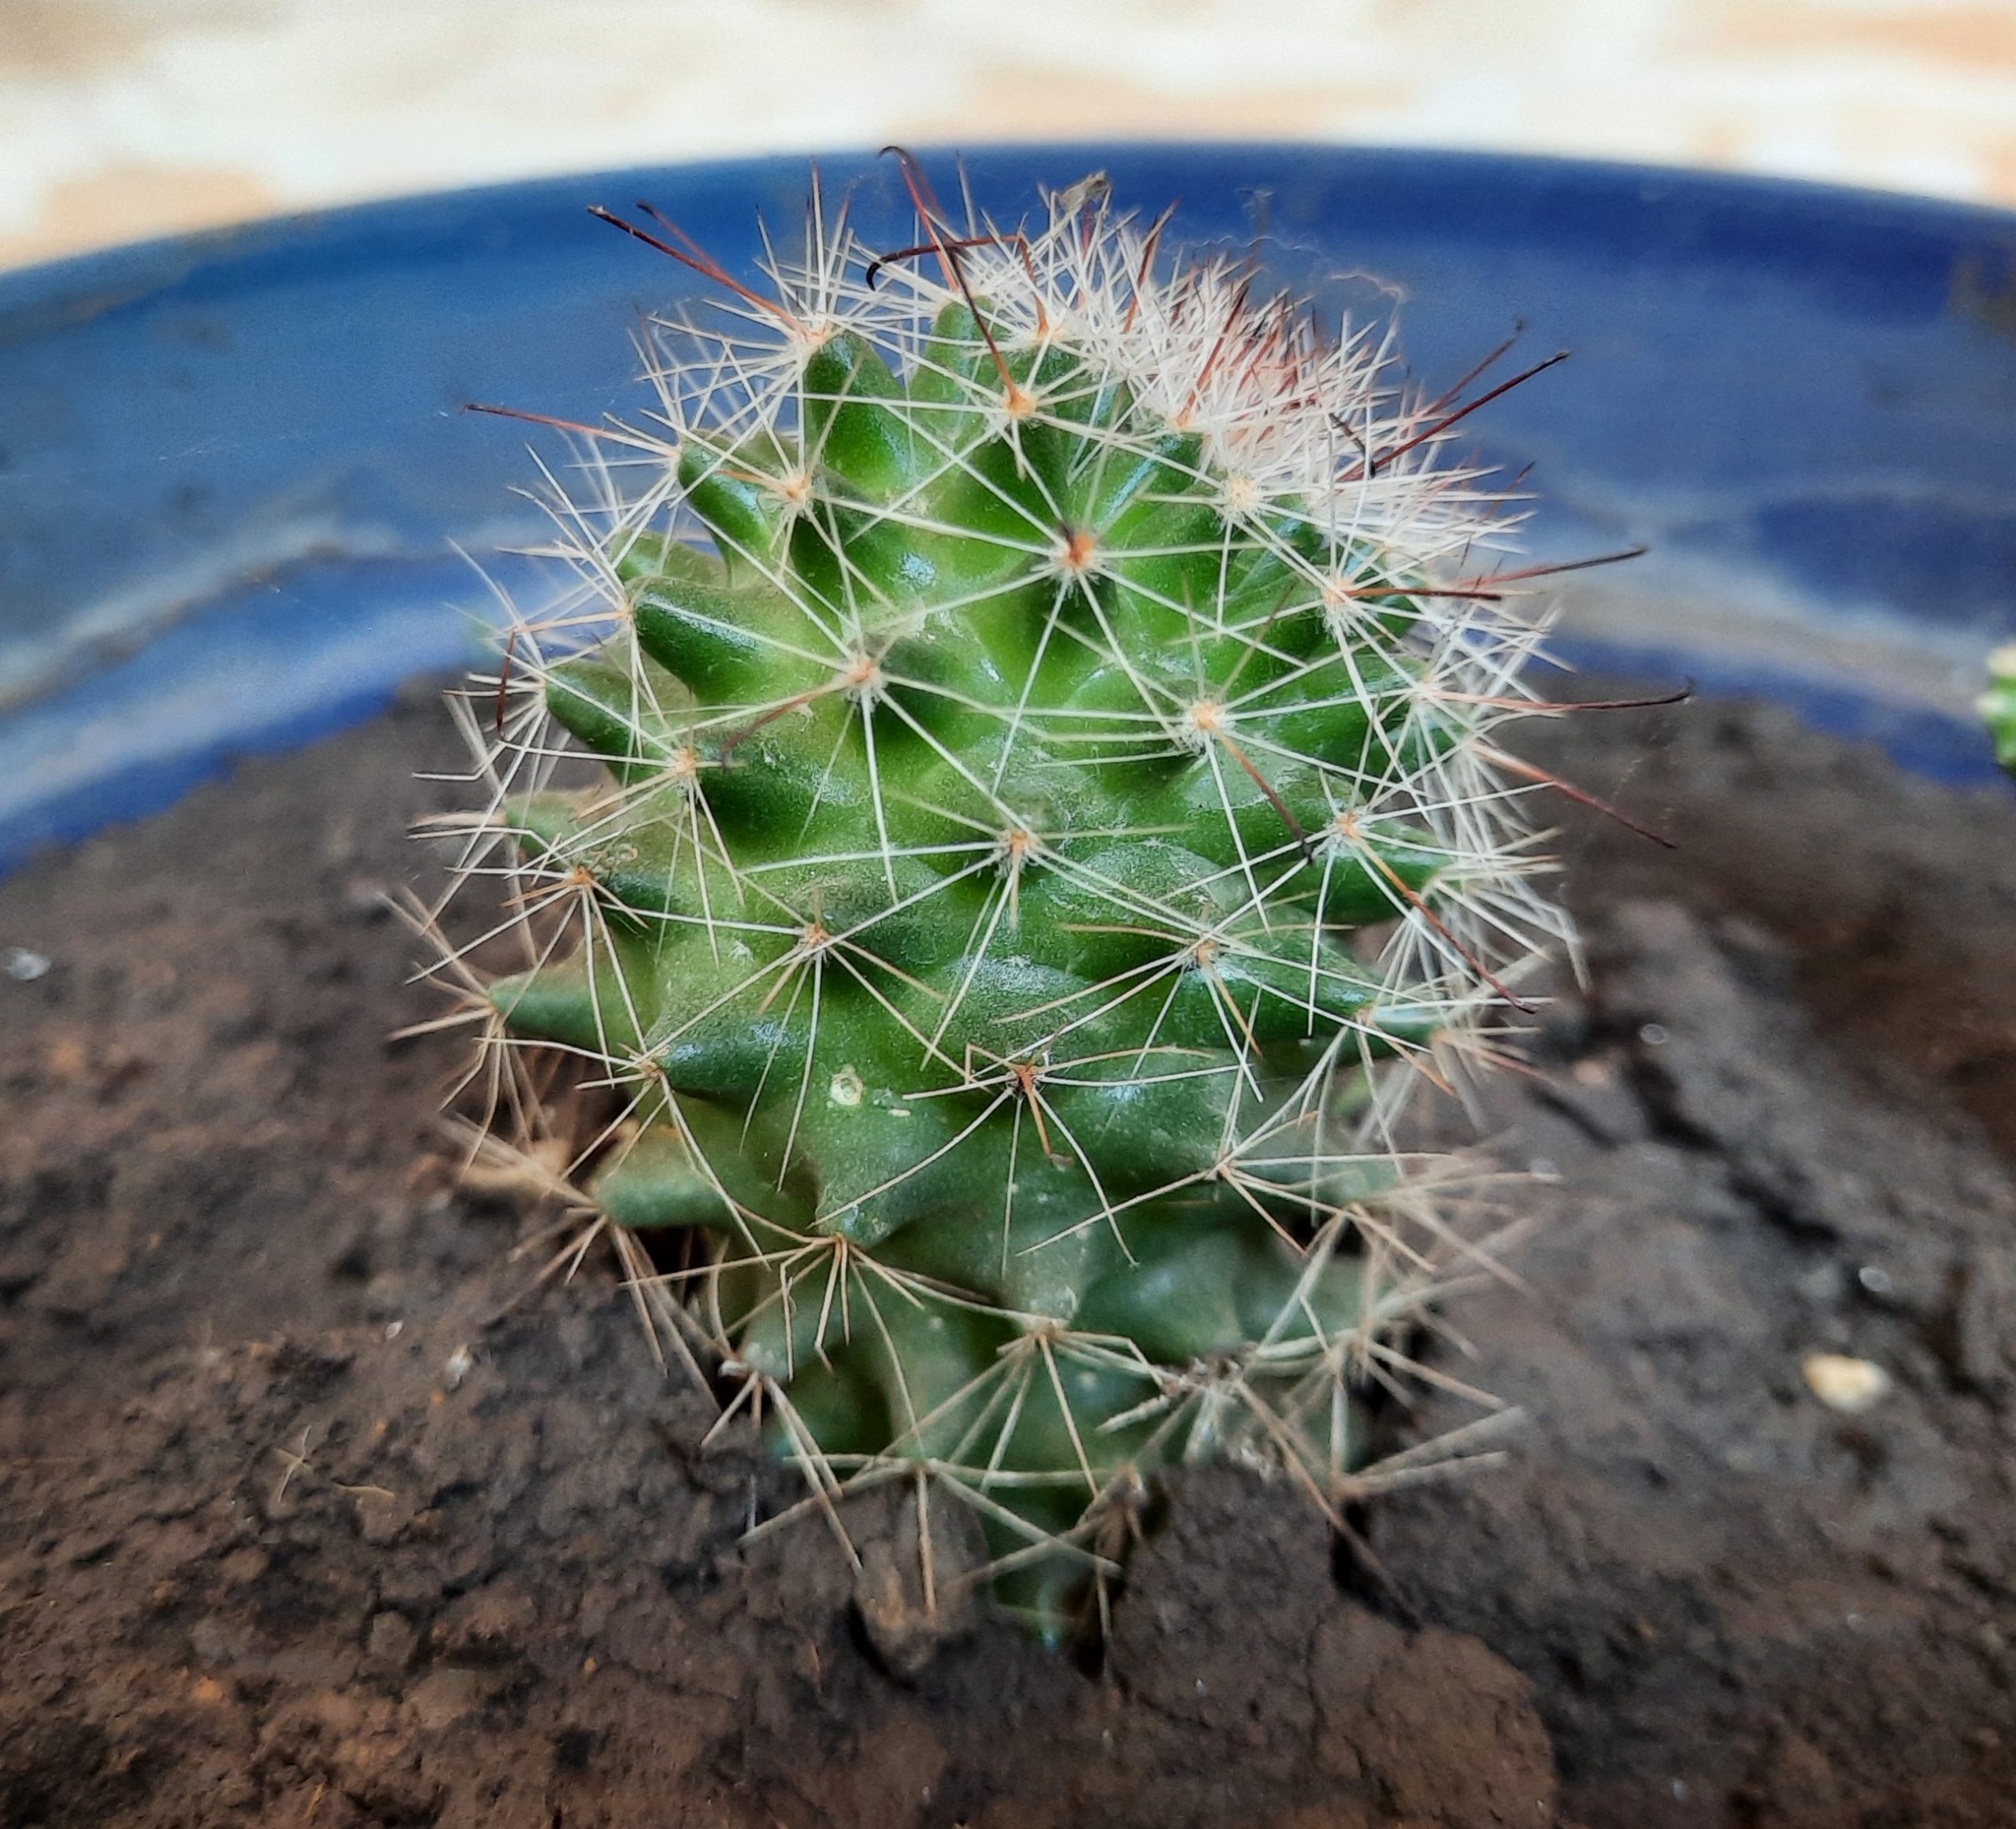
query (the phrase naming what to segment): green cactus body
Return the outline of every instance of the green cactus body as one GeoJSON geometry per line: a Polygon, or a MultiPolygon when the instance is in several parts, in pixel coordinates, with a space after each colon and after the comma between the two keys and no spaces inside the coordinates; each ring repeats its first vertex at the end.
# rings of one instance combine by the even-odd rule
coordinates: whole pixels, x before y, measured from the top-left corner
{"type": "Polygon", "coordinates": [[[1997,761],[2003,768],[2016,773],[2016,643],[1996,650],[1988,657],[1989,689],[1980,699],[1979,709],[1993,742],[1997,761]]]}
{"type": "Polygon", "coordinates": [[[519,872],[583,940],[489,991],[510,1038],[572,1049],[628,1092],[628,1115],[590,1164],[590,1197],[621,1227],[705,1237],[705,1264],[680,1283],[684,1320],[768,1403],[780,1442],[822,1489],[921,1469],[973,1507],[999,1561],[996,1595],[1054,1635],[1113,1557],[1127,1509],[1158,1465],[1243,1449],[1332,1491],[1365,1457],[1354,1390],[1383,1365],[1441,1260],[1420,1171],[1386,1142],[1398,1096],[1470,1035],[1536,936],[1555,927],[1479,735],[1500,716],[1529,635],[1476,592],[1434,595],[1490,529],[1473,477],[1432,467],[1433,409],[1390,395],[1364,342],[1325,343],[1288,302],[1251,306],[1243,275],[1209,264],[1151,280],[1152,245],[1094,194],[1056,202],[1047,231],[969,247],[863,286],[833,236],[779,281],[781,301],[707,345],[686,331],[658,381],[673,429],[662,463],[571,546],[613,633],[592,650],[536,662],[539,710],[608,766],[602,788],[506,797],[519,872]]]}

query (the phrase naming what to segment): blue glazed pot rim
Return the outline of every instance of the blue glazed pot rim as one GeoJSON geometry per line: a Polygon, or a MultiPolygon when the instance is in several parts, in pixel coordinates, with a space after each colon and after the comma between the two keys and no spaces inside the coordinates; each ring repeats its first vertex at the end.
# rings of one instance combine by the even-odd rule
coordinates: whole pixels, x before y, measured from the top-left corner
{"type": "MultiPolygon", "coordinates": [[[[376,232],[430,224],[442,210],[480,212],[487,203],[547,194],[570,200],[585,190],[622,198],[675,172],[741,187],[753,173],[773,173],[800,183],[812,169],[856,168],[875,156],[862,148],[696,160],[676,165],[616,167],[430,189],[274,213],[216,227],[134,239],[0,272],[0,326],[20,313],[53,305],[80,309],[94,297],[123,304],[143,286],[172,285],[194,265],[253,253],[297,239],[320,240],[354,228],[376,232]]],[[[1478,183],[1527,176],[1566,185],[1577,179],[1603,190],[1626,187],[1780,204],[1799,214],[1847,211],[1873,224],[1889,217],[1902,227],[1939,224],[2016,239],[2016,209],[1872,186],[1654,162],[1474,149],[1263,139],[1189,140],[1149,137],[1125,141],[1003,141],[911,149],[921,162],[936,170],[987,154],[1025,158],[1057,173],[1099,169],[1116,150],[1182,154],[1202,150],[1237,158],[1329,152],[1366,154],[1476,177],[1478,183]]]]}

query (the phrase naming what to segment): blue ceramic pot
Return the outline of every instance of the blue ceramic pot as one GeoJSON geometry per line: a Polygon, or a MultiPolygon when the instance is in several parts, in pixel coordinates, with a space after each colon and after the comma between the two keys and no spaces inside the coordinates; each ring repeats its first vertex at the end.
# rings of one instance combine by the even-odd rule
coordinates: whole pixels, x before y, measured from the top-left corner
{"type": "MultiPolygon", "coordinates": [[[[1521,319],[1536,355],[1569,347],[1575,358],[1469,421],[1487,458],[1536,469],[1532,545],[1551,557],[1649,545],[1636,565],[1580,575],[1559,646],[1573,659],[1790,698],[1820,724],[1881,741],[1907,764],[1955,779],[1992,775],[1986,742],[1967,719],[1983,651],[2016,631],[2016,216],[1924,200],[1694,173],[1488,156],[1266,145],[995,148],[965,161],[974,196],[999,217],[1095,168],[1148,212],[1180,198],[1179,227],[1193,243],[1264,237],[1270,267],[1329,303],[1400,298],[1404,346],[1425,382],[1451,381],[1521,319]]],[[[586,205],[650,198],[734,270],[754,260],[758,217],[794,235],[807,191],[807,161],[793,157],[568,178],[343,210],[133,247],[0,277],[0,869],[43,842],[156,809],[240,753],[291,746],[371,713],[403,677],[458,665],[474,648],[488,595],[455,546],[482,558],[536,533],[536,516],[510,492],[529,475],[520,427],[460,411],[478,399],[585,420],[637,407],[630,328],[695,291],[693,276],[588,218],[586,205]]],[[[910,210],[890,162],[850,155],[821,162],[828,194],[845,189],[871,244],[907,240],[910,210]]]]}

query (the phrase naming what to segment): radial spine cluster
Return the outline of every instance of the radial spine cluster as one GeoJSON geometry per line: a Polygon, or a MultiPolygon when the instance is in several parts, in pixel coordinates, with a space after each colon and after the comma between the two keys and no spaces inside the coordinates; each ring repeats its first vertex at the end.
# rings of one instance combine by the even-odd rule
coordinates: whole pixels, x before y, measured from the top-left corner
{"type": "Polygon", "coordinates": [[[858,1483],[914,1478],[976,1513],[991,1549],[996,1598],[1057,1636],[1102,1594],[1158,1468],[1234,1454],[1269,1464],[1329,1505],[1368,1485],[1362,1392],[1400,1378],[1423,1301],[1470,1264],[1450,1205],[1451,1170],[1394,1148],[1400,1101],[1485,1054],[1518,974],[1562,932],[1520,812],[1530,783],[1493,746],[1535,633],[1492,579],[1509,527],[1503,498],[1449,454],[1458,405],[1406,386],[1380,328],[1325,327],[1292,296],[1263,297],[1246,261],[1172,257],[1162,227],[1121,214],[1091,180],[1021,231],[921,215],[920,248],[879,261],[816,210],[802,261],[771,260],[760,292],[729,282],[715,326],[658,325],[650,342],[655,411],[591,439],[586,487],[554,502],[580,586],[561,613],[514,631],[498,703],[488,865],[513,878],[532,964],[487,987],[497,1052],[556,1047],[621,1108],[575,1166],[602,1225],[655,1246],[657,1304],[767,1420],[824,1505],[858,1483]],[[547,785],[560,748],[599,758],[602,781],[563,793],[547,785]]]}

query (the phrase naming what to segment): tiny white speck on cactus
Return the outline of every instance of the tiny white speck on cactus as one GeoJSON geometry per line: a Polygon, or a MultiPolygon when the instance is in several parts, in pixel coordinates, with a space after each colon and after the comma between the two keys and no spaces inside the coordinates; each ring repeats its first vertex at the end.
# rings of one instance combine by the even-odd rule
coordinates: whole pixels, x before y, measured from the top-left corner
{"type": "Polygon", "coordinates": [[[465,876],[503,879],[522,968],[489,979],[456,951],[443,966],[484,1027],[491,1140],[593,1216],[557,1262],[612,1238],[658,1335],[769,1427],[820,1506],[894,1476],[964,1505],[988,1542],[995,1598],[1054,1638],[1094,1616],[1158,1469],[1216,1456],[1267,1464],[1328,1509],[1488,1450],[1497,1406],[1409,1355],[1426,1303],[1492,1258],[1478,1168],[1402,1147],[1402,1105],[1423,1083],[1449,1088],[1500,1050],[1519,978],[1568,937],[1524,810],[1544,778],[1497,748],[1499,727],[1533,705],[1519,676],[1540,635],[1503,564],[1518,518],[1488,475],[1452,455],[1469,403],[1406,382],[1386,324],[1325,323],[1240,258],[1188,258],[1088,180],[1025,228],[949,220],[919,188],[917,246],[876,257],[813,196],[805,252],[743,285],[659,219],[630,228],[717,282],[718,315],[652,328],[647,412],[574,433],[580,483],[546,474],[569,588],[553,609],[510,631],[504,667],[459,702],[495,797],[467,826],[465,876]],[[1479,1403],[1474,1427],[1376,1460],[1367,1395],[1423,1375],[1479,1403]],[[577,1083],[565,1171],[551,1167],[557,1075],[577,1083]],[[556,786],[567,753],[602,765],[591,785],[556,786]]]}

